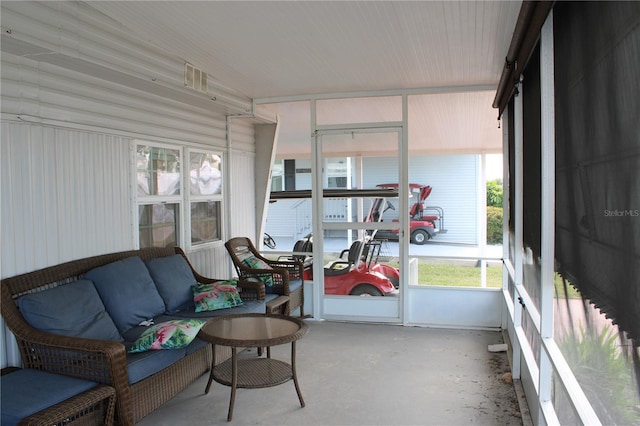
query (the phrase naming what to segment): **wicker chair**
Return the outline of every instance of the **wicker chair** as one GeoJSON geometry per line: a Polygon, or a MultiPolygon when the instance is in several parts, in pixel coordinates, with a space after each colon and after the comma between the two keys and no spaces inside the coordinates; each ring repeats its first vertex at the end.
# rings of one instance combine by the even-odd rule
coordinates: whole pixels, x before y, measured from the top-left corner
{"type": "Polygon", "coordinates": [[[268,282],[267,291],[289,297],[289,302],[286,306],[284,314],[288,315],[300,307],[300,317],[304,317],[303,268],[302,262],[295,260],[275,260],[266,258],[260,254],[250,239],[245,237],[236,237],[227,241],[225,245],[240,279],[252,281],[259,280],[268,282]],[[247,258],[255,258],[254,262],[262,263],[266,268],[257,269],[248,265],[247,258]]]}

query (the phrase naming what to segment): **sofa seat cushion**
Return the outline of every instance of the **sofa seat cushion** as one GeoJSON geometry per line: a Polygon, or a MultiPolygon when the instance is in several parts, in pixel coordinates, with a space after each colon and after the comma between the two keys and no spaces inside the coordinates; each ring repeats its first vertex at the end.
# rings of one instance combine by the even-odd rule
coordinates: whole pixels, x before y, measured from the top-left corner
{"type": "Polygon", "coordinates": [[[42,331],[64,336],[88,338],[100,340],[123,341],[116,326],[106,311],[103,303],[92,282],[87,280],[79,280],[74,282],[35,293],[28,294],[18,299],[18,306],[23,316],[28,323],[35,328],[42,331]]]}
{"type": "Polygon", "coordinates": [[[177,255],[156,258],[145,261],[147,267],[160,295],[165,303],[166,311],[169,313],[175,312],[185,308],[192,304],[193,298],[191,288],[198,284],[188,263],[182,255],[176,254],[177,255]]]}
{"type": "Polygon", "coordinates": [[[3,426],[16,425],[23,419],[95,387],[97,383],[76,378],[54,374],[42,371],[27,369],[23,369],[2,376],[1,381],[2,388],[1,397],[1,422],[3,426]]]}
{"type": "Polygon", "coordinates": [[[185,347],[180,349],[164,350],[157,350],[135,353],[126,353],[128,379],[130,384],[136,383],[170,366],[187,355],[187,351],[185,347]]]}
{"type": "Polygon", "coordinates": [[[185,348],[187,353],[185,354],[190,355],[195,352],[208,345],[210,345],[211,344],[199,338],[196,338],[190,345],[185,348]]]}
{"type": "Polygon", "coordinates": [[[110,316],[120,332],[128,330],[143,321],[151,319],[159,315],[165,311],[165,305],[148,270],[140,257],[134,256],[93,269],[86,274],[84,278],[92,280],[110,316]]]}
{"type": "Polygon", "coordinates": [[[289,289],[291,293],[292,293],[302,287],[303,283],[303,280],[301,279],[293,279],[289,281],[289,289]]]}
{"type": "Polygon", "coordinates": [[[242,303],[244,304],[231,308],[223,309],[219,309],[211,311],[195,312],[195,307],[193,306],[185,310],[172,314],[175,318],[211,318],[226,315],[235,314],[258,313],[266,313],[266,302],[261,300],[249,300],[242,303]]]}

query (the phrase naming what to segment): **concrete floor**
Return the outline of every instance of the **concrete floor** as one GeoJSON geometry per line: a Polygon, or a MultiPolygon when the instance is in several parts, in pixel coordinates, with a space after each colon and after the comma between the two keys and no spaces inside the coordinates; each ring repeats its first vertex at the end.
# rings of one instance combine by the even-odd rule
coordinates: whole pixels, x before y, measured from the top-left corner
{"type": "MultiPolygon", "coordinates": [[[[512,381],[506,352],[488,352],[488,345],[503,343],[501,332],[423,328],[389,325],[309,321],[310,331],[297,345],[298,378],[307,407],[301,408],[292,382],[265,389],[241,389],[237,390],[234,414],[231,424],[242,425],[530,425],[528,410],[519,390],[519,383],[512,381]]],[[[230,388],[214,382],[209,395],[203,395],[207,379],[206,374],[180,394],[141,421],[140,426],[226,424],[230,388]]],[[[290,360],[290,344],[272,348],[272,358],[290,360]]],[[[242,356],[258,356],[253,348],[242,356]]]]}

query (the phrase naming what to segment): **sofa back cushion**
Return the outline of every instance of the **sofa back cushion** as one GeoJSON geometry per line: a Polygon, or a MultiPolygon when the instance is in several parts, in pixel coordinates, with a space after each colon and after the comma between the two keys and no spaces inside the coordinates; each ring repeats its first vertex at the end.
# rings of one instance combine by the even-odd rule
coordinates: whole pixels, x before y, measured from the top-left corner
{"type": "Polygon", "coordinates": [[[198,284],[189,265],[182,255],[176,254],[177,255],[156,258],[145,261],[146,265],[162,299],[163,299],[167,312],[172,313],[179,311],[188,307],[193,304],[193,296],[191,288],[198,284]]]}
{"type": "Polygon", "coordinates": [[[145,264],[139,257],[134,256],[93,269],[86,274],[84,278],[92,280],[109,314],[120,332],[126,331],[142,322],[153,318],[165,312],[165,305],[145,264]]]}
{"type": "Polygon", "coordinates": [[[80,280],[72,283],[30,294],[18,298],[18,306],[25,320],[36,329],[59,335],[88,338],[102,340],[123,341],[115,324],[107,313],[104,305],[92,282],[87,280],[80,280]]]}

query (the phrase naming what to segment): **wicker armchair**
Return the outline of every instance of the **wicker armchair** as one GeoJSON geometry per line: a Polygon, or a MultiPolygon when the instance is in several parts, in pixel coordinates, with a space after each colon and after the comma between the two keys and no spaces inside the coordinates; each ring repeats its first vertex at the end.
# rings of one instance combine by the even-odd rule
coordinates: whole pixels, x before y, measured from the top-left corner
{"type": "Polygon", "coordinates": [[[300,317],[304,317],[303,266],[299,260],[275,260],[266,258],[260,254],[250,239],[245,237],[236,237],[226,241],[225,246],[231,258],[239,278],[252,281],[259,280],[265,282],[266,291],[289,297],[289,302],[286,306],[284,314],[288,315],[300,307],[300,317]],[[265,268],[256,268],[253,264],[261,264],[265,268]]]}

